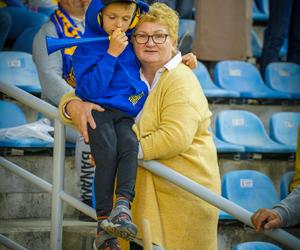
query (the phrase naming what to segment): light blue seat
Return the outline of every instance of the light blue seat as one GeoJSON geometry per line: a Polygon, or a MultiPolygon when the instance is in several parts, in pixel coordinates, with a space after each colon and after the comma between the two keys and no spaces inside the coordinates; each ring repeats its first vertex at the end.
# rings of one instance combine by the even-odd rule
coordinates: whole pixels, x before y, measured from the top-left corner
{"type": "MultiPolygon", "coordinates": [[[[260,172],[252,170],[235,170],[227,173],[223,175],[222,180],[222,196],[227,199],[235,203],[251,212],[254,212],[258,209],[263,207],[266,208],[272,208],[279,200],[274,186],[270,178],[264,174],[260,172]]],[[[221,217],[227,214],[223,211],[220,215],[220,219],[235,219],[230,215],[228,213],[226,217],[221,217]]]]}
{"type": "Polygon", "coordinates": [[[13,46],[12,50],[15,51],[19,51],[26,52],[32,54],[32,49],[33,41],[34,37],[39,30],[41,28],[38,26],[34,26],[36,27],[29,28],[27,29],[22,33],[18,37],[13,46]]]}
{"type": "MultiPolygon", "coordinates": [[[[0,121],[0,129],[14,127],[26,124],[28,122],[27,121],[23,112],[16,104],[9,102],[1,100],[0,101],[0,113],[2,118],[0,121]]],[[[3,148],[46,148],[53,147],[53,143],[50,143],[46,141],[35,138],[26,138],[10,139],[2,138],[4,139],[0,139],[0,147],[3,148]]]]}
{"type": "Polygon", "coordinates": [[[269,19],[269,15],[263,12],[263,10],[260,10],[257,5],[255,1],[253,1],[252,12],[252,17],[253,21],[264,22],[265,22],[269,19]]]}
{"type": "Polygon", "coordinates": [[[181,18],[179,20],[179,24],[178,37],[181,38],[183,34],[188,32],[192,37],[194,41],[195,35],[195,30],[196,24],[195,20],[191,19],[187,19],[181,18]]]}
{"type": "Polygon", "coordinates": [[[24,90],[33,94],[41,94],[41,88],[40,83],[37,72],[36,67],[32,60],[32,55],[25,52],[6,51],[2,51],[0,54],[0,73],[1,79],[0,77],[1,82],[12,85],[14,85],[24,90]]]}
{"type": "Polygon", "coordinates": [[[265,130],[264,126],[262,122],[256,115],[252,113],[247,111],[237,110],[225,110],[218,113],[216,119],[216,136],[226,142],[244,146],[246,151],[250,153],[288,153],[293,152],[290,148],[278,143],[271,140],[265,130]]]}
{"type": "Polygon", "coordinates": [[[297,142],[298,133],[298,129],[300,125],[300,113],[296,112],[280,112],[273,114],[270,119],[269,126],[270,128],[269,133],[272,140],[290,147],[294,152],[296,152],[297,142]]]}
{"type": "Polygon", "coordinates": [[[300,65],[295,64],[293,63],[283,62],[280,62],[276,63],[272,63],[267,66],[265,74],[265,79],[266,85],[275,90],[285,92],[291,95],[292,98],[296,99],[300,99],[300,65]]]}
{"type": "Polygon", "coordinates": [[[238,244],[234,247],[234,250],[282,250],[282,248],[278,247],[278,246],[271,243],[265,242],[255,241],[253,242],[246,242],[238,244]]]}
{"type": "Polygon", "coordinates": [[[256,58],[260,58],[262,53],[262,46],[257,36],[257,35],[253,29],[251,32],[251,38],[252,52],[252,56],[256,58]]]}
{"type": "Polygon", "coordinates": [[[196,75],[200,83],[206,97],[216,97],[235,98],[239,98],[239,93],[235,91],[227,90],[221,88],[216,86],[211,79],[211,78],[208,71],[204,65],[199,60],[197,66],[197,67],[194,71],[195,75],[196,75]]]}
{"type": "Polygon", "coordinates": [[[289,186],[292,181],[293,178],[295,174],[295,171],[288,171],[281,176],[280,181],[280,200],[284,199],[289,193],[289,186]]]}
{"type": "Polygon", "coordinates": [[[243,146],[230,143],[223,141],[218,138],[213,134],[213,140],[217,149],[217,152],[220,153],[241,153],[245,152],[245,148],[243,146]]]}
{"type": "Polygon", "coordinates": [[[238,91],[241,98],[247,98],[280,99],[288,99],[291,97],[290,94],[277,91],[271,89],[265,85],[257,69],[251,64],[246,62],[240,61],[221,61],[215,66],[214,75],[215,84],[225,89],[230,90],[238,91]]]}

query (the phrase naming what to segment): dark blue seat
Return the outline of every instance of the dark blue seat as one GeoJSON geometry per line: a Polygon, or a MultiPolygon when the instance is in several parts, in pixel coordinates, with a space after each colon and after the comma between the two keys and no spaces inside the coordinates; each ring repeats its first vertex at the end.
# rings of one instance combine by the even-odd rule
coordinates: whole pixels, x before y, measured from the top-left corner
{"type": "Polygon", "coordinates": [[[194,40],[195,36],[195,30],[196,24],[195,20],[191,19],[187,19],[181,18],[180,17],[179,22],[178,37],[181,38],[183,34],[184,34],[188,32],[193,38],[194,40]]]}
{"type": "Polygon", "coordinates": [[[265,242],[255,241],[253,242],[246,242],[238,244],[234,247],[234,250],[282,250],[282,248],[278,247],[278,246],[271,243],[265,242]]]}
{"type": "MultiPolygon", "coordinates": [[[[27,121],[23,112],[16,104],[9,102],[0,100],[0,113],[2,118],[0,121],[0,129],[9,128],[27,124],[27,121]]],[[[46,148],[53,147],[53,143],[35,138],[27,137],[29,138],[1,138],[0,141],[0,147],[5,148],[46,148]]]]}
{"type": "Polygon", "coordinates": [[[218,153],[241,153],[245,152],[245,148],[243,146],[230,143],[223,141],[218,138],[213,134],[213,139],[218,153]]]}
{"type": "Polygon", "coordinates": [[[246,151],[250,153],[288,153],[293,152],[290,148],[278,143],[271,140],[265,130],[264,126],[262,122],[256,115],[252,113],[247,111],[237,110],[224,110],[217,114],[216,121],[216,136],[226,142],[244,146],[246,151]]]}
{"type": "Polygon", "coordinates": [[[257,6],[256,1],[253,1],[252,12],[252,17],[253,21],[264,22],[266,22],[269,18],[269,14],[265,12],[264,11],[264,10],[259,8],[259,6],[257,6]]]}
{"type": "Polygon", "coordinates": [[[291,95],[292,98],[296,99],[300,99],[300,65],[295,64],[293,63],[283,62],[280,62],[276,63],[272,63],[267,66],[265,74],[265,79],[266,85],[275,90],[285,92],[291,95]]]}
{"type": "Polygon", "coordinates": [[[12,49],[14,51],[19,51],[26,52],[32,54],[32,49],[33,41],[34,37],[39,30],[40,29],[39,25],[34,27],[26,29],[23,33],[22,32],[15,42],[12,49]]]}
{"type": "Polygon", "coordinates": [[[298,133],[298,129],[300,125],[300,113],[296,112],[279,112],[272,115],[269,124],[269,132],[271,139],[277,142],[285,145],[289,147],[295,152],[296,152],[297,142],[298,133]]]}
{"type": "Polygon", "coordinates": [[[289,186],[292,181],[293,178],[295,174],[295,171],[288,171],[281,176],[280,181],[280,200],[284,199],[289,193],[289,186]]]}
{"type": "Polygon", "coordinates": [[[32,60],[32,55],[25,52],[6,51],[2,51],[0,54],[0,68],[1,82],[12,85],[16,86],[30,93],[37,94],[41,94],[41,88],[35,64],[32,60]]]}
{"type": "Polygon", "coordinates": [[[198,79],[200,83],[206,97],[220,97],[233,98],[237,98],[240,96],[238,92],[229,90],[226,90],[216,86],[211,79],[211,78],[208,71],[204,65],[199,61],[196,69],[194,69],[194,72],[198,79]]]}
{"type": "Polygon", "coordinates": [[[265,85],[257,69],[251,64],[246,62],[240,61],[223,61],[216,64],[214,75],[215,84],[225,89],[230,90],[238,91],[241,98],[248,98],[253,99],[257,98],[276,99],[288,99],[291,97],[290,94],[277,91],[271,89],[265,85]]]}
{"type": "MultiPolygon", "coordinates": [[[[254,212],[258,209],[263,207],[266,208],[272,208],[279,200],[274,186],[270,178],[264,174],[260,172],[252,170],[235,170],[227,173],[223,175],[222,180],[222,196],[227,199],[235,203],[251,212],[254,212]]],[[[220,215],[220,219],[235,219],[230,215],[223,212],[220,215]]]]}

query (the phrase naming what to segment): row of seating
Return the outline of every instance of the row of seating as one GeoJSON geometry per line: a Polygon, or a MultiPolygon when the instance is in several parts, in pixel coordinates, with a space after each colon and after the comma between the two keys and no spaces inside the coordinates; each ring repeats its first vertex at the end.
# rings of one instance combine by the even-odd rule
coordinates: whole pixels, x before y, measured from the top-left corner
{"type": "MultiPolygon", "coordinates": [[[[266,85],[263,81],[257,69],[250,63],[239,61],[222,61],[216,64],[214,74],[215,84],[212,80],[205,66],[200,61],[194,72],[198,78],[205,94],[208,97],[244,98],[257,99],[261,98],[280,99],[300,99],[300,86],[299,82],[300,76],[300,66],[292,63],[273,63],[268,66],[266,72],[266,85]]],[[[30,54],[24,52],[8,51],[2,51],[0,54],[0,73],[2,82],[18,86],[24,90],[34,94],[41,94],[41,89],[35,65],[30,54]]]]}
{"type": "MultiPolygon", "coordinates": [[[[282,112],[273,114],[270,120],[270,129],[269,136],[266,132],[263,124],[257,116],[247,111],[235,110],[224,110],[217,114],[216,121],[216,133],[214,136],[214,140],[218,153],[241,153],[245,152],[250,153],[292,153],[296,151],[297,135],[297,129],[300,124],[300,113],[294,112],[282,112]]],[[[14,103],[2,100],[0,100],[0,112],[5,119],[2,119],[0,123],[0,129],[14,127],[26,124],[27,121],[23,111],[14,103]]],[[[11,139],[3,138],[0,141],[0,147],[16,147],[20,148],[33,147],[53,147],[52,143],[46,142],[38,139],[30,138],[11,139]]]]}
{"type": "MultiPolygon", "coordinates": [[[[295,173],[294,171],[290,171],[283,174],[280,180],[280,195],[277,195],[274,185],[271,179],[266,175],[258,171],[252,170],[236,170],[227,173],[223,175],[222,180],[222,185],[221,190],[223,197],[235,203],[251,212],[254,212],[258,209],[263,207],[266,208],[271,208],[281,200],[287,196],[289,192],[289,185],[295,173]]],[[[220,210],[219,219],[224,220],[233,220],[235,219],[232,215],[220,210]]]]}

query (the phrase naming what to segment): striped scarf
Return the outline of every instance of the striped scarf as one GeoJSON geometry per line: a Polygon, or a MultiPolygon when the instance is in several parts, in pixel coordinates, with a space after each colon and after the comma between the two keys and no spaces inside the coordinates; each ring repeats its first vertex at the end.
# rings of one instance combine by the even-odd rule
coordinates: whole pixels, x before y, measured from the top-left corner
{"type": "MultiPolygon", "coordinates": [[[[65,10],[59,5],[58,4],[58,9],[50,16],[51,20],[54,24],[56,28],[58,36],[61,39],[66,39],[81,38],[82,34],[78,27],[77,27],[75,23],[65,10]]],[[[61,50],[63,61],[63,77],[68,83],[70,85],[74,88],[76,84],[72,65],[72,56],[76,48],[76,46],[74,46],[70,48],[66,48],[61,50]]]]}

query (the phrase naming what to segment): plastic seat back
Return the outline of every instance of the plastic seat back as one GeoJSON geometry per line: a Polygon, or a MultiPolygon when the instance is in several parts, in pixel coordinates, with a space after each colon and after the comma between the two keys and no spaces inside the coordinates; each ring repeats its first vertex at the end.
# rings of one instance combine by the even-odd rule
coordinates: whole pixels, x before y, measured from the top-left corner
{"type": "Polygon", "coordinates": [[[0,112],[2,119],[1,117],[0,124],[0,128],[6,128],[18,126],[22,125],[27,123],[25,116],[22,110],[14,103],[9,102],[1,100],[0,101],[0,112]]]}
{"type": "Polygon", "coordinates": [[[275,141],[284,144],[288,145],[292,145],[296,148],[297,145],[298,129],[300,125],[300,113],[296,112],[280,112],[272,115],[269,126],[270,128],[270,137],[275,141]]]}
{"type": "Polygon", "coordinates": [[[35,94],[41,94],[41,88],[35,64],[32,60],[32,55],[25,52],[6,51],[2,51],[0,54],[0,69],[1,81],[7,84],[14,85],[28,92],[35,94]]]}
{"type": "Polygon", "coordinates": [[[280,181],[280,198],[281,200],[285,198],[289,193],[289,186],[292,181],[293,178],[295,174],[295,171],[288,171],[281,176],[280,181]]]}
{"type": "Polygon", "coordinates": [[[266,242],[255,241],[253,242],[247,242],[241,243],[235,246],[234,249],[235,250],[281,250],[283,249],[274,244],[266,242]]]}
{"type": "Polygon", "coordinates": [[[222,178],[222,196],[237,204],[251,212],[255,212],[259,208],[270,208],[274,206],[279,200],[274,186],[270,178],[264,174],[260,172],[252,170],[238,170],[226,173],[222,178]]]}
{"type": "Polygon", "coordinates": [[[180,18],[179,21],[179,25],[178,36],[180,39],[183,34],[188,32],[193,38],[194,39],[195,34],[195,30],[196,24],[195,20],[189,19],[180,18]]]}
{"type": "Polygon", "coordinates": [[[33,41],[34,37],[40,28],[41,27],[37,26],[35,27],[29,28],[22,32],[15,42],[12,49],[14,51],[21,51],[26,52],[32,54],[32,49],[33,41]]]}
{"type": "Polygon", "coordinates": [[[299,65],[292,63],[283,62],[280,62],[276,63],[272,63],[267,66],[265,74],[266,84],[270,87],[275,90],[289,93],[295,98],[300,98],[300,65],[299,65]]]}

